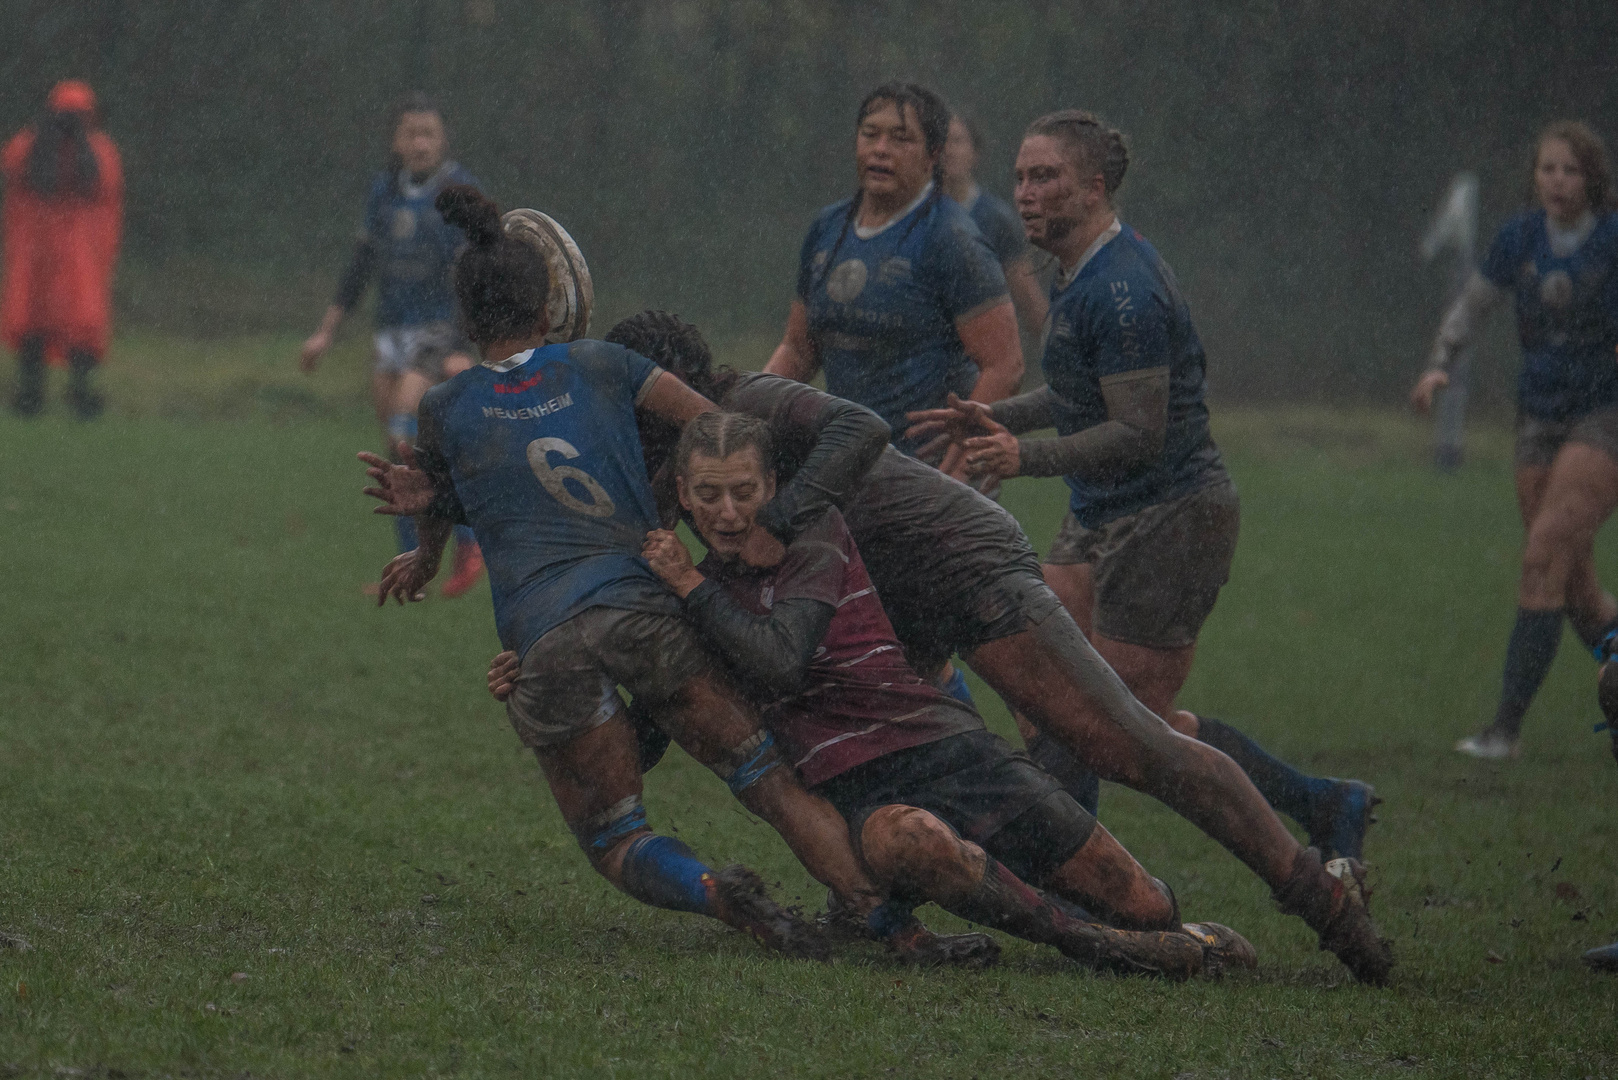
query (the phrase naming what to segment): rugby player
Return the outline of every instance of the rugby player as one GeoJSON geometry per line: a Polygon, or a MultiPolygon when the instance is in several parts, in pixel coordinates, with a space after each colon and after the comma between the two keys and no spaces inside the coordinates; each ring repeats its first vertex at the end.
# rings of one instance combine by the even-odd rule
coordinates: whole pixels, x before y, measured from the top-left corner
{"type": "Polygon", "coordinates": [[[941,159],[942,185],[944,192],[968,213],[999,261],[1018,316],[1025,334],[1040,334],[1048,312],[1048,300],[1037,279],[1020,216],[1006,201],[982,189],[974,177],[980,158],[981,144],[977,126],[956,110],[951,117],[941,159]]]}
{"type": "MultiPolygon", "coordinates": [[[[923,433],[947,427],[965,454],[968,473],[993,477],[1062,476],[1070,489],[1070,510],[1044,563],[1043,575],[1105,659],[1143,703],[1182,733],[1214,746],[1239,763],[1272,806],[1301,822],[1314,845],[1328,853],[1359,858],[1375,793],[1361,781],[1307,776],[1271,755],[1231,725],[1176,708],[1175,701],[1193,662],[1197,637],[1228,575],[1237,540],[1240,502],[1210,433],[1204,397],[1205,356],[1172,273],[1144,238],[1118,220],[1112,201],[1129,161],[1122,135],[1087,113],[1071,110],[1043,117],[1030,126],[1019,153],[1017,199],[1031,241],[1059,260],[1043,366],[1048,385],[984,408],[972,403],[915,417],[923,433]],[[1018,439],[1023,432],[1053,427],[1059,439],[1018,439]]],[[[1027,729],[1035,759],[1064,774],[1073,770],[1062,749],[1027,729]]]]}
{"type": "MultiPolygon", "coordinates": [[[[371,383],[377,418],[387,434],[387,446],[415,439],[418,402],[428,388],[472,366],[469,346],[457,331],[450,272],[453,259],[466,240],[460,230],[443,221],[433,203],[448,184],[480,185],[464,167],[449,158],[445,123],[437,105],[420,93],[408,96],[394,108],[389,124],[390,154],[386,167],[373,177],[355,250],[318,329],[303,343],[300,368],[311,374],[331,345],[343,318],[355,308],[373,276],[378,280],[374,367],[371,383]]],[[[470,529],[458,528],[453,573],[441,592],[448,598],[469,591],[483,571],[482,556],[470,529]]],[[[395,518],[400,553],[417,547],[412,518],[395,518]]]]}
{"type": "Polygon", "coordinates": [[[907,663],[840,513],[830,508],[764,566],[748,552],[775,548],[757,518],[776,490],[766,425],[755,417],[709,411],[689,422],[673,456],[679,500],[709,552],[699,568],[673,531],[650,532],[643,555],[672,589],[786,748],[804,783],[840,809],[869,870],[894,894],[918,902],[933,901],[964,918],[1051,945],[1092,967],[1184,977],[1203,969],[1204,941],[1218,963],[1255,964],[1250,944],[1222,926],[1181,927],[1172,892],[1151,876],[1052,779],[984,727],[977,713],[921,678],[907,663]],[[1025,880],[1100,913],[1117,926],[1158,933],[1128,933],[1076,919],[1026,885],[1025,880]]]}
{"type": "Polygon", "coordinates": [[[1518,609],[1507,645],[1500,698],[1491,724],[1456,744],[1457,751],[1480,758],[1515,757],[1525,714],[1559,651],[1564,618],[1600,661],[1611,657],[1618,634],[1618,602],[1597,580],[1593,558],[1594,537],[1618,504],[1618,235],[1618,201],[1604,143],[1586,124],[1559,120],[1538,134],[1531,160],[1531,189],[1539,205],[1515,215],[1498,233],[1485,258],[1443,320],[1428,369],[1411,393],[1417,410],[1430,411],[1435,391],[1448,383],[1449,365],[1490,313],[1509,296],[1514,298],[1524,362],[1519,376],[1515,476],[1517,503],[1527,534],[1518,589],[1518,609]]]}
{"type": "MultiPolygon", "coordinates": [[[[1301,916],[1359,978],[1380,983],[1392,965],[1391,951],[1377,935],[1364,902],[1363,867],[1351,858],[1324,863],[1318,850],[1301,848],[1235,764],[1217,750],[1176,733],[1138,702],[1090,645],[1040,575],[1038,558],[1015,519],[990,499],[889,448],[862,475],[864,443],[875,441],[880,420],[846,402],[789,380],[712,368],[711,356],[697,329],[664,312],[646,312],[619,323],[607,338],[649,355],[727,410],[764,418],[774,436],[776,473],[792,478],[764,512],[766,528],[786,540],[831,505],[841,506],[892,624],[914,668],[926,675],[956,652],[1014,708],[1020,709],[1096,772],[1158,798],[1225,846],[1269,884],[1283,911],[1301,916]]],[[[369,491],[403,513],[428,503],[434,489],[421,472],[389,467],[371,472],[382,485],[369,491]]],[[[648,452],[666,455],[673,445],[655,433],[644,442],[648,452]]],[[[650,473],[667,476],[667,460],[653,460],[650,473]]],[[[490,685],[504,663],[497,657],[490,685]]]]}
{"type": "Polygon", "coordinates": [[[1016,318],[1000,262],[966,212],[943,192],[942,158],[951,115],[941,98],[922,86],[895,82],[874,89],[861,103],[856,120],[855,161],[859,185],[856,194],[820,211],[802,244],[796,296],[791,305],[784,335],[764,370],[806,383],[824,369],[828,392],[869,407],[890,425],[895,445],[908,454],[920,451],[921,444],[903,435],[906,412],[942,405],[950,391],[989,403],[1017,391],[1024,370],[1016,318]]]}
{"type": "Polygon", "coordinates": [[[636,409],[679,425],[712,405],[650,361],[619,346],[589,341],[545,346],[550,275],[538,250],[504,233],[496,207],[468,185],[441,191],[435,204],[448,223],[465,230],[471,245],[456,258],[453,281],[466,331],[484,361],[423,396],[418,460],[439,494],[419,519],[421,547],[396,558],[384,572],[379,599],[415,600],[435,573],[453,522],[471,523],[488,551],[496,621],[503,644],[522,658],[507,713],[524,744],[534,749],[564,818],[595,869],[624,892],[653,906],[704,914],[747,930],[783,952],[824,956],[825,944],[808,926],[768,901],[755,875],[738,867],[715,874],[680,841],[649,831],[642,802],[640,757],[616,687],[622,685],[698,760],[719,774],[742,803],[775,826],[810,872],[867,917],[883,917],[880,896],[856,861],[842,819],[826,801],[806,794],[745,702],[719,678],[675,598],[638,556],[643,536],[658,524],[636,431],[636,409]]]}

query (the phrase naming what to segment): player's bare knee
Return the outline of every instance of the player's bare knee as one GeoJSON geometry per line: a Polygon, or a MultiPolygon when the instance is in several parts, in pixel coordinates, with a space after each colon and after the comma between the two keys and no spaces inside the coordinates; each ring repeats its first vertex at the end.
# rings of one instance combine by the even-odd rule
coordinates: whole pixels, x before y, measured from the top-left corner
{"type": "Polygon", "coordinates": [[[894,805],[879,809],[868,817],[861,830],[861,849],[872,872],[887,885],[904,884],[930,891],[942,884],[975,877],[982,870],[982,853],[961,839],[949,826],[932,814],[916,807],[894,805]]]}

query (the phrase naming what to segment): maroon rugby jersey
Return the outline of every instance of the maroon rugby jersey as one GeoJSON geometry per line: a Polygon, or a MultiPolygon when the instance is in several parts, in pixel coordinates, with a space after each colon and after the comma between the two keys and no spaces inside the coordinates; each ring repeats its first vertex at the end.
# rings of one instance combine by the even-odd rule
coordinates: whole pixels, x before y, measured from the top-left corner
{"type": "Polygon", "coordinates": [[[799,534],[778,566],[761,570],[738,564],[724,564],[711,556],[698,568],[740,606],[754,615],[768,615],[776,602],[794,598],[812,599],[835,607],[835,614],[811,661],[802,692],[761,705],[764,720],[808,786],[813,786],[856,766],[889,753],[984,727],[977,713],[920,678],[907,661],[840,513],[834,508],[799,534]]]}

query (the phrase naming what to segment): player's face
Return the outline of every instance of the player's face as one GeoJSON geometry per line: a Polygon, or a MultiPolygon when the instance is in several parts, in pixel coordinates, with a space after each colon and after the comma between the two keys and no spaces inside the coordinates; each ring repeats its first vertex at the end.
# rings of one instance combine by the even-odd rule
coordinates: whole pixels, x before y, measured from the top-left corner
{"type": "Polygon", "coordinates": [[[953,181],[970,180],[978,162],[978,156],[966,125],[958,119],[952,119],[943,152],[942,167],[946,179],[953,181]]]}
{"type": "Polygon", "coordinates": [[[1538,148],[1534,179],[1536,194],[1552,219],[1571,222],[1580,218],[1588,207],[1585,176],[1571,147],[1565,139],[1547,137],[1538,148]]]}
{"type": "Polygon", "coordinates": [[[1080,182],[1076,163],[1059,140],[1051,136],[1033,135],[1024,139],[1019,151],[1015,167],[1015,203],[1030,244],[1049,250],[1068,236],[1086,215],[1085,188],[1080,182]]]}
{"type": "Polygon", "coordinates": [[[409,171],[418,175],[434,171],[443,163],[447,150],[447,137],[441,117],[435,112],[413,112],[403,114],[395,131],[392,150],[398,154],[409,171]]]}
{"type": "Polygon", "coordinates": [[[766,472],[756,448],[748,447],[722,459],[693,453],[683,475],[677,478],[681,503],[691,513],[697,532],[709,549],[722,559],[737,558],[754,527],[759,510],[775,495],[774,475],[766,472]]]}
{"type": "Polygon", "coordinates": [[[906,105],[902,116],[896,104],[881,103],[860,122],[856,137],[856,164],[861,190],[867,195],[897,201],[907,201],[919,194],[931,177],[933,159],[927,152],[918,116],[914,107],[906,105]]]}

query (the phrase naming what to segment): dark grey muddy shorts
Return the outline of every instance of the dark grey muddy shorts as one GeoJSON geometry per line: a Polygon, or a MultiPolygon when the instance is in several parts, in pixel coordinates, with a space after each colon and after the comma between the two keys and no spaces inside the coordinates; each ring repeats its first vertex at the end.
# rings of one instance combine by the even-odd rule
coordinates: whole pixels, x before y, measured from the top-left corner
{"type": "Polygon", "coordinates": [[[1227,478],[1179,497],[1105,523],[1093,529],[1083,527],[1070,512],[1045,560],[1050,565],[1090,565],[1095,591],[1095,631],[1112,640],[1156,649],[1175,649],[1193,645],[1229,576],[1239,534],[1239,500],[1234,484],[1227,478]]]}
{"type": "Polygon", "coordinates": [[[1592,446],[1618,463],[1618,407],[1608,407],[1595,410],[1583,416],[1564,420],[1549,420],[1521,415],[1517,418],[1514,462],[1517,467],[1549,468],[1564,444],[1570,441],[1592,446]]]}
{"type": "Polygon", "coordinates": [[[507,701],[508,717],[524,746],[541,749],[566,743],[603,723],[624,708],[616,688],[622,684],[638,702],[655,706],[674,696],[689,680],[710,670],[713,666],[692,625],[677,616],[598,607],[589,609],[546,632],[525,652],[513,692],[507,701]]]}

